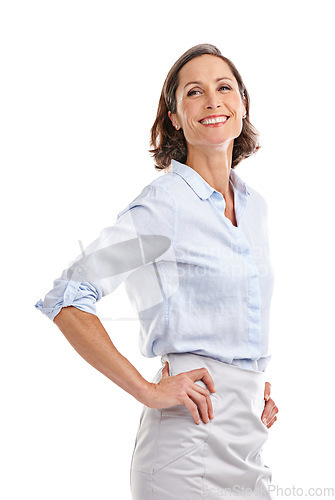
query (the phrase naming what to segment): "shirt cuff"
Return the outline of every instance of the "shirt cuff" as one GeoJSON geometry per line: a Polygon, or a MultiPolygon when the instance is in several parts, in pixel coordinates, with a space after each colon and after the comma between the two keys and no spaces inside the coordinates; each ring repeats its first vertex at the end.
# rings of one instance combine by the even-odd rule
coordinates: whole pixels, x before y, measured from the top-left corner
{"type": "Polygon", "coordinates": [[[73,306],[85,312],[93,314],[97,316],[96,309],[96,303],[101,297],[101,291],[97,290],[91,283],[87,282],[56,280],[56,285],[45,297],[44,302],[40,299],[35,303],[35,307],[48,317],[53,321],[55,317],[60,311],[62,307],[73,306]],[[63,295],[57,295],[60,289],[63,289],[63,295]]]}

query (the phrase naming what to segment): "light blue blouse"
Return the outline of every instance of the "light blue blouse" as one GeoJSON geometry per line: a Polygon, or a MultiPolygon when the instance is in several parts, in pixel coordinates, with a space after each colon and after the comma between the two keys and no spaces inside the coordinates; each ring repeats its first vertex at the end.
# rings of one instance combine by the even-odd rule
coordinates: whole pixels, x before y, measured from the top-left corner
{"type": "Polygon", "coordinates": [[[167,353],[190,352],[206,356],[247,369],[264,371],[270,360],[269,341],[270,305],[274,281],[274,274],[270,259],[267,225],[267,205],[263,196],[249,186],[231,168],[230,179],[234,192],[234,203],[237,227],[224,215],[225,201],[223,195],[212,187],[192,168],[172,159],[170,170],[149,183],[135,199],[118,214],[114,224],[102,230],[99,237],[86,248],[53,283],[53,288],[34,306],[53,320],[63,307],[72,305],[83,311],[96,315],[96,302],[123,283],[130,301],[137,313],[140,325],[139,339],[140,351],[147,357],[161,356],[167,353]]]}

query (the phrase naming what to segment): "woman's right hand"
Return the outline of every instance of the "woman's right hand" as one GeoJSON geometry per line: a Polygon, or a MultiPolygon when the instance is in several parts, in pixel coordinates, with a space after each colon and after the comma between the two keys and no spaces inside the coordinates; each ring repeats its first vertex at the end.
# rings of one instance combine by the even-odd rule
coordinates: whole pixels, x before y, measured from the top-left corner
{"type": "Polygon", "coordinates": [[[148,397],[145,404],[150,408],[160,409],[176,405],[184,404],[190,412],[196,424],[200,424],[199,410],[203,422],[208,423],[214,416],[210,393],[215,392],[214,382],[207,369],[205,368],[196,369],[173,376],[169,376],[169,365],[167,361],[162,369],[161,380],[157,383],[151,383],[148,397]],[[198,380],[203,380],[209,390],[207,390],[194,382],[198,380]]]}

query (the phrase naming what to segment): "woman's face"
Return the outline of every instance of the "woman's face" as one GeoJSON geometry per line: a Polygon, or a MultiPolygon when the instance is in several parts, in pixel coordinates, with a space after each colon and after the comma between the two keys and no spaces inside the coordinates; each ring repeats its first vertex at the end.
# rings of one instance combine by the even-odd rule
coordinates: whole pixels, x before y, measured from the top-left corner
{"type": "Polygon", "coordinates": [[[242,120],[246,110],[245,106],[238,88],[237,82],[227,63],[220,58],[212,55],[203,55],[193,59],[184,65],[179,72],[179,83],[176,93],[177,108],[175,114],[168,113],[173,125],[182,128],[188,147],[199,148],[223,145],[227,146],[240,135],[242,128],[242,120]]]}

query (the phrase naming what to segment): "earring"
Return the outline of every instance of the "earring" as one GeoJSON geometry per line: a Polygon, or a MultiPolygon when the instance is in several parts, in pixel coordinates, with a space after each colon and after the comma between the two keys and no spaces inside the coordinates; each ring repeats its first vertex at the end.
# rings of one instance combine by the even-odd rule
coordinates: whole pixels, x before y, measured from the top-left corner
{"type": "Polygon", "coordinates": [[[176,130],[179,130],[179,128],[177,124],[175,126],[176,130]]]}

